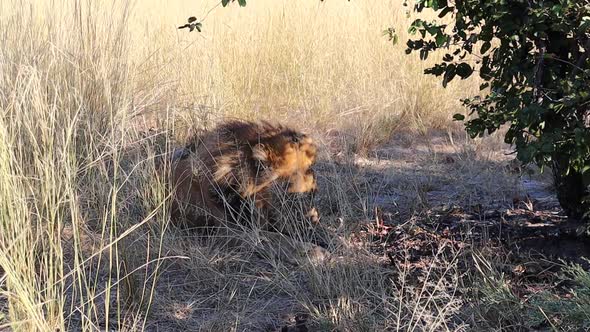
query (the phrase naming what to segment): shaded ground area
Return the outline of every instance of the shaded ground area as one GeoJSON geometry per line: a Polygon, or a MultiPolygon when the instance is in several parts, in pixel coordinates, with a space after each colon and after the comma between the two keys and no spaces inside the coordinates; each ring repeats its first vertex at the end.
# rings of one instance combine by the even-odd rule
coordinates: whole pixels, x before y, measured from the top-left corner
{"type": "MultiPolygon", "coordinates": [[[[446,210],[432,210],[422,218],[416,218],[412,221],[401,225],[385,221],[367,224],[365,229],[359,233],[363,240],[372,243],[373,252],[387,256],[392,264],[402,264],[412,268],[427,268],[435,255],[446,249],[451,253],[459,249],[475,248],[480,249],[485,247],[496,250],[498,255],[507,255],[515,261],[524,260],[542,259],[551,265],[557,266],[559,261],[578,264],[587,269],[590,265],[587,259],[590,255],[590,238],[579,233],[583,225],[567,221],[565,217],[555,212],[533,212],[520,209],[508,210],[506,214],[496,213],[484,217],[480,214],[469,213],[456,207],[446,210]]],[[[519,274],[525,272],[530,273],[538,270],[519,267],[512,272],[519,274]]]]}
{"type": "Polygon", "coordinates": [[[455,242],[459,241],[483,244],[498,244],[519,252],[530,250],[556,258],[586,264],[582,257],[588,257],[590,250],[588,239],[580,234],[583,230],[583,225],[570,221],[563,214],[553,191],[550,176],[538,174],[535,169],[519,166],[512,158],[509,150],[483,146],[455,148],[451,139],[446,139],[433,135],[424,142],[414,142],[410,148],[385,148],[378,152],[378,156],[390,156],[386,159],[362,159],[359,164],[370,169],[366,173],[382,172],[385,179],[372,179],[379,186],[373,186],[369,197],[373,197],[375,224],[373,232],[386,236],[383,240],[396,248],[408,236],[399,231],[391,237],[390,229],[399,228],[401,223],[429,230],[437,238],[455,242]],[[403,188],[403,181],[412,183],[403,188]],[[422,208],[414,208],[417,203],[422,208]]]}
{"type": "MultiPolygon", "coordinates": [[[[404,140],[410,138],[401,136],[394,139],[390,145],[378,150],[375,157],[359,158],[355,165],[366,181],[370,208],[369,219],[359,231],[355,232],[359,243],[370,243],[371,252],[387,258],[391,266],[405,270],[418,282],[440,264],[441,258],[455,257],[460,261],[459,270],[466,274],[479,269],[482,275],[498,272],[506,282],[508,293],[526,302],[530,296],[547,292],[566,299],[571,297],[570,285],[559,278],[563,268],[570,264],[577,264],[586,270],[590,269],[590,239],[587,235],[585,225],[568,219],[560,209],[548,174],[539,174],[536,169],[521,166],[513,160],[509,150],[500,148],[490,141],[475,146],[454,144],[451,136],[434,134],[403,145],[404,140]],[[480,258],[492,263],[485,272],[478,263],[480,258]]],[[[541,323],[534,328],[550,328],[549,323],[541,323]]],[[[524,328],[515,324],[514,329],[524,328]]]]}

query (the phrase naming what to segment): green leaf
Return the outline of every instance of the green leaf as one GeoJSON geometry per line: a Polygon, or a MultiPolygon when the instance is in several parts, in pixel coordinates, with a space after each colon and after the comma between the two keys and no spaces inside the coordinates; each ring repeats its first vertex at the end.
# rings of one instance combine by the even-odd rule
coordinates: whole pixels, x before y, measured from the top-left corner
{"type": "Polygon", "coordinates": [[[441,18],[445,17],[448,14],[454,11],[454,7],[446,7],[439,13],[438,17],[441,18]]]}
{"type": "Polygon", "coordinates": [[[458,113],[453,115],[453,119],[456,121],[463,121],[465,120],[465,116],[462,114],[461,114],[458,113]]]}
{"type": "Polygon", "coordinates": [[[443,83],[442,81],[443,87],[445,87],[446,89],[447,84],[452,81],[452,80],[456,75],[456,65],[452,64],[451,64],[446,67],[444,76],[443,77],[443,83]]]}
{"type": "Polygon", "coordinates": [[[385,36],[388,36],[390,42],[391,41],[393,45],[394,46],[398,43],[399,39],[399,37],[396,32],[395,29],[390,27],[389,29],[383,30],[382,34],[385,36]]]}
{"type": "Polygon", "coordinates": [[[487,41],[483,43],[480,50],[480,54],[485,54],[491,47],[491,43],[487,41]]]}
{"type": "Polygon", "coordinates": [[[426,3],[426,7],[428,7],[434,9],[435,11],[447,6],[447,0],[427,0],[426,3]]]}
{"type": "Polygon", "coordinates": [[[426,2],[426,6],[435,10],[438,10],[438,1],[436,0],[427,0],[426,2]]]}
{"type": "Polygon", "coordinates": [[[425,60],[429,57],[428,56],[429,53],[427,49],[421,49],[420,52],[420,58],[421,60],[425,60]]]}
{"type": "Polygon", "coordinates": [[[438,47],[442,47],[447,41],[447,35],[445,35],[445,34],[441,32],[437,34],[435,38],[437,48],[438,47]]]}
{"type": "Polygon", "coordinates": [[[241,7],[245,7],[246,5],[246,0],[238,0],[239,6],[241,7]]]}
{"type": "Polygon", "coordinates": [[[551,9],[555,15],[560,16],[562,15],[564,10],[562,5],[554,5],[551,9]]]}
{"type": "Polygon", "coordinates": [[[419,29],[423,27],[424,25],[424,21],[420,19],[416,19],[415,21],[411,23],[409,28],[408,29],[408,33],[412,35],[414,35],[417,31],[419,29]]]}
{"type": "Polygon", "coordinates": [[[428,74],[438,76],[442,75],[445,71],[447,65],[443,63],[444,64],[437,64],[433,67],[425,69],[423,73],[428,74]]]}
{"type": "Polygon", "coordinates": [[[471,66],[469,64],[465,63],[462,63],[458,65],[456,69],[456,73],[462,78],[460,79],[465,79],[469,77],[473,72],[473,70],[471,66]]]}
{"type": "Polygon", "coordinates": [[[222,0],[221,2],[223,7],[225,7],[229,4],[230,0],[222,0]]]}
{"type": "Polygon", "coordinates": [[[429,25],[426,29],[426,30],[431,36],[440,35],[438,34],[443,34],[442,27],[440,26],[433,25],[429,25]]]}

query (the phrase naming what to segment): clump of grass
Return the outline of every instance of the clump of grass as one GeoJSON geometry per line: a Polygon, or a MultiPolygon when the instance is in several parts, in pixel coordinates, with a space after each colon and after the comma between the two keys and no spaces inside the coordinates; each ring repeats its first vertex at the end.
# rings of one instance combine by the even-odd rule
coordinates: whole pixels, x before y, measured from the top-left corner
{"type": "Polygon", "coordinates": [[[501,265],[479,254],[473,254],[473,261],[475,268],[474,274],[475,280],[470,281],[474,285],[473,294],[473,306],[477,316],[475,324],[490,328],[494,327],[507,328],[511,327],[517,329],[527,327],[528,306],[514,294],[509,279],[501,269],[501,265]]]}
{"type": "MultiPolygon", "coordinates": [[[[2,29],[0,40],[4,47],[0,56],[0,108],[1,158],[2,206],[0,216],[0,261],[4,274],[3,294],[8,308],[8,326],[24,330],[53,330],[111,328],[122,328],[135,313],[126,313],[122,287],[129,276],[128,269],[123,269],[123,242],[138,226],[151,220],[161,211],[161,201],[143,209],[139,198],[151,175],[141,171],[149,169],[150,159],[128,151],[139,137],[130,120],[140,105],[133,105],[128,77],[130,65],[127,45],[128,4],[114,5],[110,14],[92,4],[62,3],[27,5],[26,1],[15,1],[1,5],[2,29]]],[[[151,301],[149,284],[144,284],[144,297],[151,301]]],[[[145,257],[154,256],[150,248],[141,247],[145,257]]]]}
{"type": "MultiPolygon", "coordinates": [[[[487,249],[473,254],[472,261],[475,267],[464,275],[468,280],[469,290],[469,299],[467,309],[462,312],[470,317],[467,321],[476,329],[492,329],[537,330],[542,329],[565,330],[587,329],[590,312],[589,302],[590,286],[590,275],[587,270],[577,264],[564,263],[560,264],[561,272],[556,273],[550,281],[527,284],[517,280],[507,268],[514,268],[505,255],[500,255],[496,253],[491,256],[487,249]]],[[[537,264],[534,259],[527,263],[531,265],[537,264]]]]}
{"type": "Polygon", "coordinates": [[[533,304],[536,308],[533,322],[543,323],[550,326],[555,329],[558,328],[566,330],[571,329],[581,329],[585,330],[590,328],[590,273],[580,265],[576,264],[567,264],[562,272],[561,281],[570,287],[566,291],[556,292],[544,292],[533,304]]]}

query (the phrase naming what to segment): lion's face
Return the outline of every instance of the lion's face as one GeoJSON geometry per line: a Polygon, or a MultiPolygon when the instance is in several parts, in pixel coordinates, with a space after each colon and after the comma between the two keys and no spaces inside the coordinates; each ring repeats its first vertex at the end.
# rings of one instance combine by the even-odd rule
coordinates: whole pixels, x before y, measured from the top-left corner
{"type": "Polygon", "coordinates": [[[270,155],[270,160],[273,170],[280,178],[288,183],[288,187],[287,191],[290,193],[305,193],[314,192],[317,188],[315,175],[311,167],[315,163],[317,151],[317,148],[312,139],[304,135],[295,140],[285,137],[281,137],[282,143],[275,145],[279,149],[270,155]]]}

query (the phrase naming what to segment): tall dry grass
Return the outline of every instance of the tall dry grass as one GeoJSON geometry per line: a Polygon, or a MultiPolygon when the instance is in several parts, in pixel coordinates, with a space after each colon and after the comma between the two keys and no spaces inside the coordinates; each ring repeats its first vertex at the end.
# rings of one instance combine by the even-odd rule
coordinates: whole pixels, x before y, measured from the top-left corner
{"type": "MultiPolygon", "coordinates": [[[[265,252],[257,235],[252,233],[246,253],[223,252],[210,242],[185,241],[182,234],[168,229],[167,194],[155,172],[154,160],[172,144],[167,137],[181,140],[196,127],[206,126],[224,116],[279,119],[324,132],[337,129],[353,137],[358,150],[386,140],[395,128],[446,128],[458,106],[457,98],[471,91],[473,84],[459,82],[444,91],[436,80],[421,75],[426,64],[404,53],[401,46],[394,48],[381,35],[382,30],[393,25],[402,33],[409,21],[398,1],[251,1],[245,9],[216,7],[216,1],[125,1],[7,0],[0,2],[0,204],[1,327],[25,331],[128,329],[154,328],[159,321],[166,321],[167,310],[183,303],[193,304],[175,311],[173,317],[196,310],[200,302],[212,314],[231,313],[223,319],[196,319],[208,330],[241,330],[258,298],[271,291],[286,295],[290,305],[306,308],[321,327],[351,330],[388,327],[437,329],[448,327],[444,319],[458,307],[458,300],[447,292],[456,282],[449,273],[456,262],[451,259],[443,273],[425,281],[416,300],[406,288],[394,288],[393,276],[379,268],[380,264],[347,247],[347,228],[336,228],[332,248],[349,259],[327,266],[308,264],[294,275],[280,258],[270,258],[272,275],[256,284],[243,283],[261,274],[247,262],[252,252],[265,252]],[[187,303],[166,295],[160,277],[168,260],[191,281],[187,303]],[[193,13],[205,23],[203,33],[180,31],[175,27],[193,13]],[[301,277],[309,282],[309,291],[301,292],[301,277]],[[195,283],[215,277],[214,285],[195,283]]],[[[334,180],[332,194],[341,211],[352,211],[347,180],[334,180]]]]}
{"type": "Polygon", "coordinates": [[[421,74],[428,64],[405,54],[403,43],[394,48],[380,32],[393,25],[400,34],[400,40],[406,40],[406,28],[411,19],[399,1],[325,2],[254,1],[245,9],[216,7],[217,1],[177,1],[167,4],[164,11],[159,1],[149,0],[138,3],[128,28],[132,34],[131,59],[139,80],[137,90],[157,86],[162,97],[152,110],[161,110],[164,105],[174,105],[191,113],[202,113],[212,110],[224,114],[252,118],[289,118],[318,125],[323,129],[347,128],[356,136],[382,136],[392,129],[401,126],[414,129],[445,128],[450,124],[450,115],[459,109],[458,96],[465,96],[475,91],[477,87],[467,82],[454,84],[450,89],[442,89],[438,80],[421,74]],[[188,15],[194,15],[205,24],[202,34],[175,30],[175,24],[185,22],[188,15]]]}

